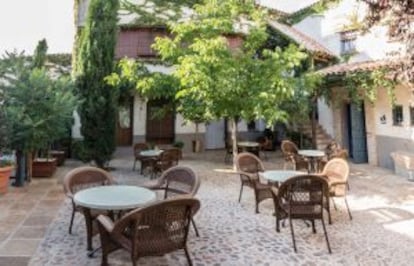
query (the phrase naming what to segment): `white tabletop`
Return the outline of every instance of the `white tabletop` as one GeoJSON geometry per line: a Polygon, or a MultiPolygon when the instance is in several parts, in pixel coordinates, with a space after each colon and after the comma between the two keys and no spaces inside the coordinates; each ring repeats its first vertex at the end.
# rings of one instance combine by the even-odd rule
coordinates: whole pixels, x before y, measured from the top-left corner
{"type": "Polygon", "coordinates": [[[85,189],[78,192],[74,195],[74,201],[77,205],[93,209],[116,210],[131,209],[139,207],[146,203],[156,200],[156,194],[152,191],[143,187],[122,185],[111,185],[109,186],[101,186],[85,189]]]}
{"type": "Polygon", "coordinates": [[[241,141],[243,142],[238,142],[238,144],[236,145],[243,147],[258,147],[259,145],[259,143],[257,142],[245,141],[241,141]]]}
{"type": "Polygon", "coordinates": [[[150,157],[155,157],[160,155],[163,151],[164,150],[143,150],[145,151],[141,151],[140,154],[141,156],[150,157]]]}
{"type": "Polygon", "coordinates": [[[305,172],[289,170],[267,170],[269,171],[259,172],[259,174],[260,176],[269,181],[274,182],[281,182],[281,183],[292,177],[297,175],[301,175],[306,174],[305,172]]]}
{"type": "Polygon", "coordinates": [[[306,157],[321,157],[325,156],[325,152],[320,150],[314,150],[311,149],[307,150],[300,150],[299,149],[298,154],[306,157]]]}

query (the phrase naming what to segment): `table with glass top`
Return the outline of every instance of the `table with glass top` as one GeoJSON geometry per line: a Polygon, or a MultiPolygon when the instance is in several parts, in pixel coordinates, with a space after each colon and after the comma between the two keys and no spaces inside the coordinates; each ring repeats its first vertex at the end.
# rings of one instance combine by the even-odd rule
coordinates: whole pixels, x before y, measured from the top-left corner
{"type": "Polygon", "coordinates": [[[314,173],[318,172],[318,161],[324,157],[326,152],[319,150],[307,149],[309,150],[300,150],[299,149],[298,154],[305,157],[309,159],[310,164],[309,165],[309,171],[310,173],[314,173]]]}

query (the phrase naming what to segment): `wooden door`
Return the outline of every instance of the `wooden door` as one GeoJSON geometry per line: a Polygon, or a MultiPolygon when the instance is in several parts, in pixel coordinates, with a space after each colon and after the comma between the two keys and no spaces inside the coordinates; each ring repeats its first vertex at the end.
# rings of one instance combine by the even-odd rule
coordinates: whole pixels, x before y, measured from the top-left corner
{"type": "Polygon", "coordinates": [[[116,136],[116,141],[118,146],[130,146],[132,145],[133,123],[133,99],[131,98],[125,103],[120,105],[118,111],[117,121],[116,136]]]}
{"type": "Polygon", "coordinates": [[[362,104],[360,105],[350,104],[348,109],[349,115],[348,114],[349,120],[349,148],[350,156],[354,163],[365,163],[368,161],[367,146],[366,134],[364,105],[362,104]]]}
{"type": "Polygon", "coordinates": [[[146,136],[146,141],[150,143],[159,144],[169,144],[173,143],[174,139],[175,132],[174,127],[175,117],[175,113],[171,111],[164,111],[167,105],[168,101],[164,99],[160,99],[156,100],[152,100],[148,101],[147,106],[146,136]]]}

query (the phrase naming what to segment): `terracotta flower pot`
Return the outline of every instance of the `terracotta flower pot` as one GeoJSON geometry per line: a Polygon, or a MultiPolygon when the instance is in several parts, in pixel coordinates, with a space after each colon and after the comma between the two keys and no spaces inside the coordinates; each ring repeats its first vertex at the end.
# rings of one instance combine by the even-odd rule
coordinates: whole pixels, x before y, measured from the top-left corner
{"type": "Polygon", "coordinates": [[[0,193],[7,193],[9,185],[9,181],[11,173],[13,169],[13,167],[12,166],[9,166],[5,167],[0,167],[0,193]]]}

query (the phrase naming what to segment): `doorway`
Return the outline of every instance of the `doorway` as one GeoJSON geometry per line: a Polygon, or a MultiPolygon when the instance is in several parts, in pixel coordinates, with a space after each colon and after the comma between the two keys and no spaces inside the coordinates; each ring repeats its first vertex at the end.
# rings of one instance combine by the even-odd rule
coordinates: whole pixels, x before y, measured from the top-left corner
{"type": "Polygon", "coordinates": [[[167,99],[157,99],[148,101],[147,105],[146,136],[146,141],[150,143],[157,144],[171,144],[174,140],[175,130],[174,126],[175,122],[175,112],[169,111],[165,111],[169,103],[167,99]]]}
{"type": "Polygon", "coordinates": [[[130,98],[127,100],[119,106],[118,111],[116,131],[116,140],[117,146],[131,146],[132,144],[132,137],[133,131],[132,133],[133,119],[133,98],[130,98]]]}
{"type": "Polygon", "coordinates": [[[364,163],[368,162],[367,143],[365,121],[365,110],[363,102],[359,105],[351,103],[352,104],[347,104],[346,109],[347,123],[347,127],[349,154],[350,157],[354,163],[364,163]]]}

